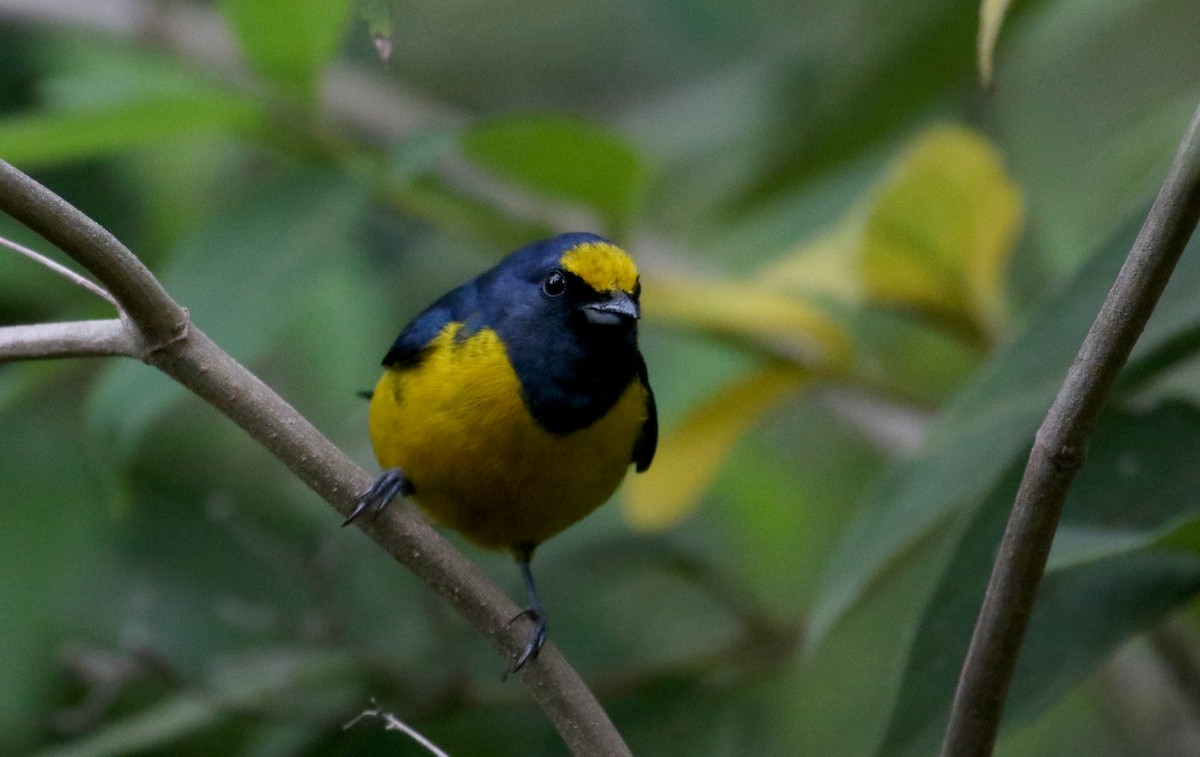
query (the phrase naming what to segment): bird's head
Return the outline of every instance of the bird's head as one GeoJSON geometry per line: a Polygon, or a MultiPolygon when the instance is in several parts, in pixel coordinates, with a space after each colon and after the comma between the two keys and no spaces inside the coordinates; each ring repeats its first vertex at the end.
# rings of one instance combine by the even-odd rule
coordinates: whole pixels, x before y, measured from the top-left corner
{"type": "Polygon", "coordinates": [[[611,408],[637,375],[642,363],[637,344],[640,288],[637,268],[628,254],[607,240],[592,234],[572,233],[529,244],[499,263],[484,279],[480,299],[491,311],[484,311],[484,322],[498,332],[521,385],[523,398],[540,425],[557,434],[589,426],[611,408]]]}
{"type": "Polygon", "coordinates": [[[640,317],[640,283],[636,266],[628,254],[611,243],[598,239],[573,245],[564,251],[555,265],[545,276],[542,283],[543,295],[552,298],[564,298],[568,307],[589,324],[606,327],[617,326],[632,326],[640,317]]]}
{"type": "Polygon", "coordinates": [[[525,285],[538,302],[534,309],[544,315],[552,313],[574,326],[598,335],[609,331],[614,335],[636,332],[636,324],[640,316],[640,285],[637,267],[630,256],[620,248],[599,236],[582,232],[562,235],[530,245],[515,253],[514,257],[522,258],[525,285]]]}

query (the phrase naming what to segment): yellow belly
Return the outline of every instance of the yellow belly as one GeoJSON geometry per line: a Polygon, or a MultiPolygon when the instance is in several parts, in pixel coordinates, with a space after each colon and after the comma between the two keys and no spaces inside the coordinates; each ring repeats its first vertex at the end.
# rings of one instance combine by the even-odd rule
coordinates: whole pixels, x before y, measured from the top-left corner
{"type": "Polygon", "coordinates": [[[590,426],[568,434],[551,434],[537,425],[520,396],[520,382],[495,331],[484,328],[464,341],[454,339],[461,324],[451,324],[433,340],[429,351],[414,368],[388,368],[376,386],[369,411],[369,429],[377,458],[382,468],[402,468],[414,485],[414,499],[435,522],[454,528],[483,547],[508,548],[536,545],[587,515],[611,496],[629,468],[634,446],[647,415],[645,390],[636,376],[608,414],[590,426]]]}

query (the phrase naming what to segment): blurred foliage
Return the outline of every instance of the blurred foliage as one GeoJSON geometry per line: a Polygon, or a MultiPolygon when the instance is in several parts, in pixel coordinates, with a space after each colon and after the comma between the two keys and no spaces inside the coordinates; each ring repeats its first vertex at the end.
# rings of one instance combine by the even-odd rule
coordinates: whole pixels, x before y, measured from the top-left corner
{"type": "Polygon", "coordinates": [[[466,157],[478,165],[490,169],[518,186],[581,204],[599,213],[606,228],[616,235],[624,235],[644,185],[646,168],[643,160],[624,139],[583,122],[524,115],[520,117],[479,124],[463,136],[462,145],[466,157]]]}
{"type": "Polygon", "coordinates": [[[339,51],[349,19],[350,0],[220,0],[218,6],[234,33],[242,56],[251,69],[268,83],[275,93],[291,96],[305,104],[310,103],[316,93],[319,76],[339,51]]]}
{"type": "MultiPolygon", "coordinates": [[[[397,329],[432,299],[524,241],[551,231],[582,227],[611,235],[638,257],[645,283],[643,340],[664,429],[656,465],[626,485],[622,508],[607,506],[539,551],[542,597],[553,617],[554,640],[591,682],[636,754],[928,754],[935,748],[996,544],[1031,438],[1133,238],[1200,92],[1200,7],[1188,0],[982,2],[593,2],[582,6],[483,2],[146,2],[102,23],[103,1],[21,12],[0,0],[0,153],[106,225],[142,257],[201,326],[365,465],[372,466],[361,399],[397,329]]],[[[561,743],[519,684],[498,682],[502,663],[454,616],[219,415],[146,366],[115,360],[0,365],[0,480],[5,502],[0,549],[0,752],[70,754],[356,754],[420,750],[374,720],[340,728],[373,699],[453,754],[561,754],[561,743]]],[[[999,754],[1156,754],[1146,735],[1167,728],[1132,703],[1122,684],[1134,670],[1185,752],[1200,743],[1194,696],[1200,544],[1195,460],[1200,453],[1200,242],[1193,241],[1134,355],[1070,499],[1012,693],[999,754]],[[1161,654],[1163,622],[1187,642],[1183,654],[1161,654]]],[[[110,316],[103,304],[19,256],[0,253],[0,325],[110,316]]],[[[509,558],[465,548],[500,583],[520,591],[509,558]]],[[[0,218],[0,235],[45,248],[9,219],[0,218]]]]}

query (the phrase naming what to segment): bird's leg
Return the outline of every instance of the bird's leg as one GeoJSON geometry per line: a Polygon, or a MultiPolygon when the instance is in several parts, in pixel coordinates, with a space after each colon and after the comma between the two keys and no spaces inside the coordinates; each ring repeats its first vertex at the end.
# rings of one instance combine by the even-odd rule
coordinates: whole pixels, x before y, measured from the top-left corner
{"type": "Polygon", "coordinates": [[[371,486],[357,496],[355,509],[341,525],[345,526],[351,523],[369,508],[374,508],[373,517],[377,517],[380,512],[397,496],[406,497],[410,496],[414,490],[412,483],[400,468],[393,468],[384,471],[375,479],[371,486]]]}
{"type": "Polygon", "coordinates": [[[528,606],[510,620],[510,624],[523,616],[529,618],[533,624],[533,628],[522,651],[513,664],[506,672],[505,676],[518,672],[528,662],[536,658],[548,635],[548,626],[545,615],[537,595],[535,584],[530,565],[531,550],[525,550],[518,558],[518,564],[524,580],[529,602],[528,606]]]}

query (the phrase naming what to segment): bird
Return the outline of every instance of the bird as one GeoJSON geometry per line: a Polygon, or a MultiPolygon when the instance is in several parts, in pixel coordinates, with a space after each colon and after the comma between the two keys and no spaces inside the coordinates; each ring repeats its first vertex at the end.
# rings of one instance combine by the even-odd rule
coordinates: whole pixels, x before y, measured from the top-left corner
{"type": "Polygon", "coordinates": [[[602,236],[575,231],[527,244],[435,301],[405,326],[382,360],[384,372],[371,393],[367,428],[382,472],[359,497],[344,526],[370,510],[375,516],[398,497],[412,500],[433,523],[451,528],[481,547],[511,552],[519,566],[529,604],[509,622],[525,617],[533,623],[529,638],[504,675],[516,673],[537,656],[548,635],[547,617],[539,599],[530,563],[538,546],[608,501],[633,465],[640,474],[652,464],[658,437],[657,411],[645,361],[637,343],[641,286],[637,266],[628,253],[602,236]]]}

